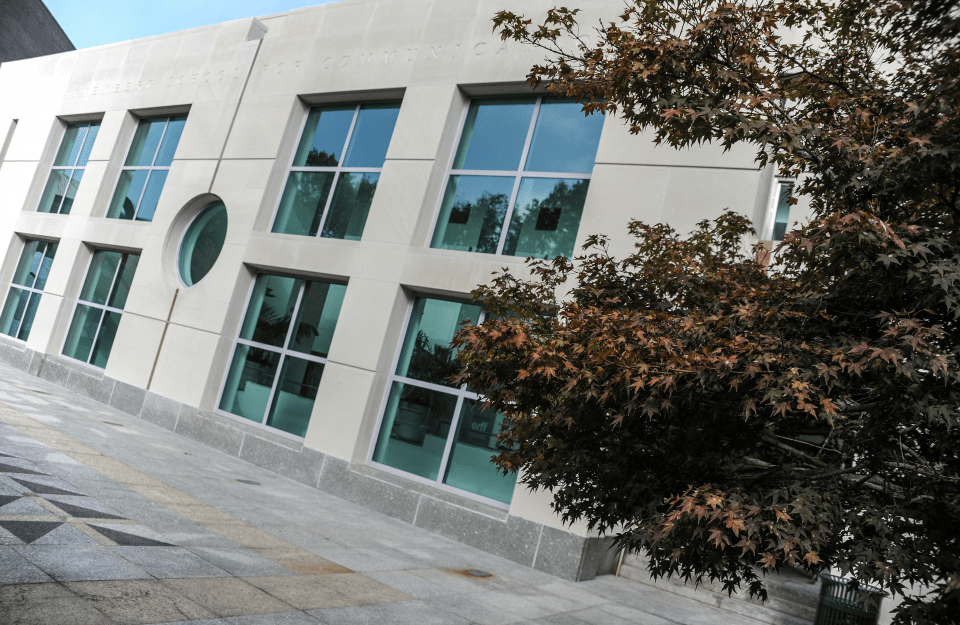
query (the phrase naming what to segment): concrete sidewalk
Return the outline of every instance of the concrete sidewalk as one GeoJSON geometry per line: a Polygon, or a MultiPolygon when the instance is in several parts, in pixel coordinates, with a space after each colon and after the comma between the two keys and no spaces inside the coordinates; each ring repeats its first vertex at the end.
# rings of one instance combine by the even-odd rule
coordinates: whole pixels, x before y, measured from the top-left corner
{"type": "Polygon", "coordinates": [[[336,498],[227,455],[5,365],[0,369],[0,624],[73,625],[124,623],[282,624],[287,625],[384,623],[417,625],[534,623],[619,625],[716,624],[745,625],[776,622],[758,605],[753,618],[716,609],[694,600],[622,578],[607,576],[580,583],[569,582],[463,545],[336,498]]]}

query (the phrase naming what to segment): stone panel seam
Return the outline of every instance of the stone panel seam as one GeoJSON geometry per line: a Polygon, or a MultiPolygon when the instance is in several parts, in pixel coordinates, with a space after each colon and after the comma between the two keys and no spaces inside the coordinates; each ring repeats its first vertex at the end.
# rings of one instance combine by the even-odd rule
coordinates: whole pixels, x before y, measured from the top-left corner
{"type": "Polygon", "coordinates": [[[241,443],[240,443],[236,457],[241,458],[244,445],[247,437],[247,433],[241,431],[241,443]]]}
{"type": "Polygon", "coordinates": [[[500,522],[505,524],[509,518],[509,514],[508,512],[506,518],[502,518],[485,513],[466,506],[460,505],[456,503],[444,500],[433,496],[428,493],[422,493],[421,491],[420,496],[429,498],[446,505],[453,507],[455,507],[470,513],[480,515],[495,521],[500,522]]]}
{"type": "Polygon", "coordinates": [[[411,523],[412,525],[416,526],[419,510],[421,503],[423,499],[423,493],[420,493],[417,499],[417,505],[413,519],[411,523]]]}
{"type": "Polygon", "coordinates": [[[179,407],[177,413],[177,417],[174,424],[173,425],[172,431],[176,432],[179,423],[179,419],[181,414],[183,410],[183,404],[179,402],[179,407]]]}
{"type": "Polygon", "coordinates": [[[531,565],[530,566],[535,569],[536,565],[540,546],[542,541],[544,526],[543,524],[540,524],[540,529],[538,537],[537,544],[531,565]]]}
{"type": "Polygon", "coordinates": [[[320,491],[320,486],[322,479],[323,474],[325,467],[327,456],[327,454],[323,454],[323,458],[322,458],[320,470],[318,473],[317,484],[316,482],[315,488],[320,491]]]}

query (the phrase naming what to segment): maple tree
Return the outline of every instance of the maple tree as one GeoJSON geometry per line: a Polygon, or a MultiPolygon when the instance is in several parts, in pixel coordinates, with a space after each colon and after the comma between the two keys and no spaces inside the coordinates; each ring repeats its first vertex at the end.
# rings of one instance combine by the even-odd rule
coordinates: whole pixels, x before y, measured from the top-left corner
{"type": "Polygon", "coordinates": [[[636,252],[620,260],[609,255],[605,236],[590,236],[582,257],[528,260],[529,280],[503,272],[473,293],[492,313],[481,326],[465,326],[455,340],[463,381],[505,416],[499,467],[520,472],[529,487],[551,489],[561,517],[617,534],[620,545],[648,553],[652,574],[715,580],[765,598],[761,573],[789,565],[816,572],[827,568],[905,596],[896,616],[899,623],[948,623],[960,618],[960,450],[958,368],[960,297],[960,158],[960,16],[955,2],[630,0],[620,18],[599,27],[593,40],[580,34],[576,10],[552,9],[538,26],[523,16],[501,11],[494,21],[502,36],[545,48],[551,56],[530,71],[529,81],[583,102],[585,111],[620,115],[634,132],[649,131],[656,142],[679,148],[702,142],[755,145],[757,162],[799,179],[793,193],[807,196],[814,218],[785,237],[769,270],[744,243],[754,231],[745,217],[729,212],[683,236],[666,226],[631,222],[636,252]]]}

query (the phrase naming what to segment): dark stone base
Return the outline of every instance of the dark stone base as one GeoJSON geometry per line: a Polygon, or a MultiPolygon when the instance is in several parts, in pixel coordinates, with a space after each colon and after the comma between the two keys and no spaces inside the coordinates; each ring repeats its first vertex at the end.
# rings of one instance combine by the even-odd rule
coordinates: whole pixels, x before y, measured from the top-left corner
{"type": "Polygon", "coordinates": [[[0,339],[0,361],[127,413],[241,459],[322,491],[429,531],[568,580],[583,581],[615,572],[618,555],[610,538],[587,538],[512,515],[503,510],[426,485],[371,466],[347,461],[327,455],[256,425],[211,412],[201,410],[111,378],[65,359],[29,350],[0,339]]]}

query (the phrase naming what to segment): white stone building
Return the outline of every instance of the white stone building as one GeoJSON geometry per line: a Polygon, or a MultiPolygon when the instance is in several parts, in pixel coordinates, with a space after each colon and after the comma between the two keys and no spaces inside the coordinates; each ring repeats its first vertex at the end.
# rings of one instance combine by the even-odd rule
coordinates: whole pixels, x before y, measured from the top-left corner
{"type": "MultiPolygon", "coordinates": [[[[570,255],[590,233],[608,233],[615,254],[629,253],[628,218],[667,222],[683,232],[729,208],[753,218],[763,238],[776,237],[787,215],[776,208],[783,184],[754,165],[752,150],[728,152],[710,146],[679,152],[631,135],[616,117],[584,117],[576,104],[534,94],[523,80],[542,52],[498,39],[489,20],[502,7],[541,16],[551,4],[537,0],[345,0],[332,4],[1,65],[0,78],[0,359],[238,457],[396,518],[569,579],[588,579],[611,566],[607,543],[578,526],[565,527],[549,508],[549,494],[528,492],[489,464],[498,417],[479,410],[470,391],[449,386],[446,344],[460,320],[483,314],[468,293],[502,266],[522,272],[524,256],[570,255]]],[[[618,15],[619,0],[583,1],[583,24],[618,15]]]]}

